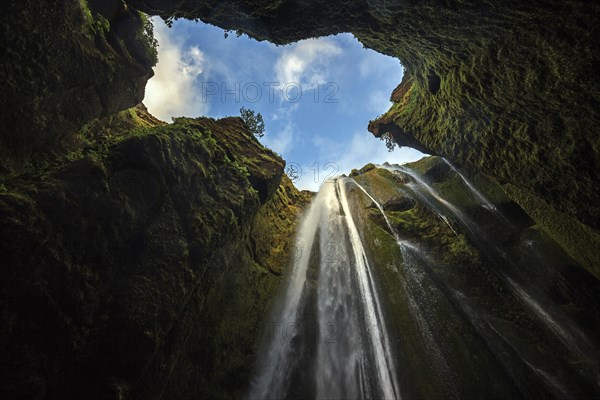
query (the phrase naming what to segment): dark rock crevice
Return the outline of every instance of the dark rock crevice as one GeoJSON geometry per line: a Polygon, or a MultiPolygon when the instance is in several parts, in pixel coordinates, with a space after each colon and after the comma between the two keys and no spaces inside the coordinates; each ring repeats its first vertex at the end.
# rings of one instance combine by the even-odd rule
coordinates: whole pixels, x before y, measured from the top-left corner
{"type": "Polygon", "coordinates": [[[428,88],[429,92],[435,95],[439,90],[441,85],[441,78],[432,70],[431,69],[427,77],[428,84],[428,88]]]}
{"type": "Polygon", "coordinates": [[[151,68],[156,62],[148,51],[147,40],[141,34],[143,22],[139,13],[118,0],[99,2],[53,0],[44,2],[10,2],[0,17],[1,34],[0,39],[4,54],[0,63],[2,73],[0,107],[0,159],[5,170],[20,169],[35,155],[45,154],[53,150],[61,141],[70,137],[84,124],[96,118],[110,115],[140,103],[143,98],[146,83],[153,73],[151,68]]]}

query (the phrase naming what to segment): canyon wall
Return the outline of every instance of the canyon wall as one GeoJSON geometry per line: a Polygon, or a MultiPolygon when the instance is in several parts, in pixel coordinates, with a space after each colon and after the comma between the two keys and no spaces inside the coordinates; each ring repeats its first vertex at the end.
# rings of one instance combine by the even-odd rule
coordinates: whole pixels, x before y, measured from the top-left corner
{"type": "Polygon", "coordinates": [[[153,74],[151,67],[156,63],[156,52],[148,23],[143,15],[117,0],[66,1],[51,0],[42,2],[10,2],[4,6],[0,18],[0,42],[4,51],[0,61],[1,80],[0,87],[0,172],[23,168],[32,158],[52,152],[62,140],[71,136],[84,124],[99,117],[107,116],[140,103],[143,99],[146,82],[153,74]]]}
{"type": "Polygon", "coordinates": [[[297,191],[283,173],[284,161],[257,141],[240,119],[181,119],[169,126],[154,120],[139,107],[122,115],[119,125],[112,119],[112,126],[139,126],[72,153],[35,171],[3,180],[0,189],[0,251],[3,257],[0,272],[0,301],[2,305],[0,341],[3,357],[0,369],[2,398],[33,398],[142,399],[232,395],[244,389],[263,318],[280,280],[281,271],[291,251],[296,218],[311,195],[297,191]],[[280,250],[265,254],[264,244],[280,250]],[[264,224],[265,219],[277,219],[279,224],[264,224]]]}

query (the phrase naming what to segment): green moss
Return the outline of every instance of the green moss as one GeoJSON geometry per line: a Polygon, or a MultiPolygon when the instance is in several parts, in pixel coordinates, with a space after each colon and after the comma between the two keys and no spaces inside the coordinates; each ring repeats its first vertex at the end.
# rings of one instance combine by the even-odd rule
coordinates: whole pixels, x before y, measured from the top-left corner
{"type": "MultiPolygon", "coordinates": [[[[434,215],[419,205],[412,209],[402,212],[386,212],[401,237],[420,247],[427,258],[434,260],[432,265],[422,263],[407,253],[402,253],[378,209],[371,207],[371,201],[358,190],[352,190],[349,195],[370,265],[375,272],[376,282],[386,316],[386,323],[397,359],[413,367],[398,370],[403,383],[403,395],[416,398],[436,398],[449,390],[460,390],[459,396],[468,398],[486,393],[510,396],[513,389],[500,372],[492,376],[482,370],[500,370],[485,345],[470,329],[463,326],[462,316],[440,287],[439,279],[447,279],[455,283],[475,274],[480,263],[479,255],[464,235],[456,235],[434,215]],[[461,371],[451,377],[445,369],[445,362],[451,370],[461,371]],[[432,340],[445,344],[443,348],[432,347],[432,340]],[[453,381],[453,389],[448,389],[448,379],[458,379],[462,382],[453,381]],[[445,355],[451,355],[451,359],[439,359],[445,355]]],[[[374,172],[361,175],[363,185],[374,187],[374,180],[380,177],[374,172]]],[[[403,184],[395,181],[396,187],[403,184]]]]}
{"type": "Polygon", "coordinates": [[[94,25],[94,18],[91,11],[88,6],[87,1],[88,0],[79,0],[79,6],[84,16],[87,23],[90,27],[94,25]]]}
{"type": "Polygon", "coordinates": [[[380,203],[384,203],[391,198],[397,196],[397,186],[398,182],[389,170],[374,168],[369,168],[366,172],[362,172],[364,169],[359,170],[360,174],[353,176],[353,177],[358,183],[362,185],[380,201],[380,203]]]}
{"type": "Polygon", "coordinates": [[[27,162],[53,158],[56,153],[64,154],[74,149],[61,149],[66,143],[72,141],[82,126],[99,117],[116,115],[119,111],[133,106],[143,98],[144,83],[151,75],[155,58],[152,53],[153,40],[144,26],[143,18],[131,7],[117,1],[102,2],[78,0],[58,7],[46,2],[7,5],[6,14],[14,16],[3,23],[1,45],[10,56],[1,60],[3,98],[0,106],[5,112],[0,120],[0,157],[4,170],[21,171],[27,162]]]}
{"type": "Polygon", "coordinates": [[[426,156],[417,161],[405,164],[406,166],[415,171],[420,175],[423,175],[432,168],[439,164],[441,161],[439,157],[426,156]]]}
{"type": "MultiPolygon", "coordinates": [[[[453,263],[466,262],[477,265],[480,261],[480,254],[463,233],[457,233],[458,225],[451,221],[452,229],[426,206],[418,201],[415,206],[404,211],[387,211],[386,214],[402,238],[419,242],[442,261],[446,263],[453,263]]],[[[382,204],[391,199],[406,195],[412,191],[403,187],[411,180],[405,180],[395,175],[391,171],[381,168],[368,168],[367,171],[352,177],[359,183],[382,204]]],[[[438,178],[437,183],[433,184],[447,200],[461,207],[469,207],[475,205],[474,201],[463,186],[459,177],[448,173],[438,178]]],[[[439,167],[441,160],[436,157],[427,157],[417,162],[406,165],[424,176],[439,167]]],[[[373,211],[373,215],[377,215],[378,211],[373,211]]]]}
{"type": "Polygon", "coordinates": [[[158,42],[154,35],[154,27],[152,22],[146,14],[139,12],[142,23],[137,33],[137,38],[142,44],[151,61],[151,65],[156,65],[158,61],[158,42]]]}
{"type": "Polygon", "coordinates": [[[77,150],[75,151],[70,152],[64,157],[70,162],[78,160],[84,157],[84,155],[82,151],[81,150],[77,150]]]}
{"type": "Polygon", "coordinates": [[[110,21],[105,18],[101,15],[97,14],[93,15],[87,4],[86,0],[80,0],[80,5],[85,19],[85,23],[83,26],[84,34],[88,35],[90,38],[94,38],[97,35],[104,36],[110,32],[111,28],[110,21]]]}
{"type": "Polygon", "coordinates": [[[546,232],[551,237],[575,260],[583,266],[591,273],[595,276],[600,279],[600,253],[596,250],[600,248],[600,234],[596,231],[578,221],[570,215],[558,212],[552,207],[540,198],[513,185],[506,185],[505,189],[508,194],[525,209],[546,232]]]}
{"type": "Polygon", "coordinates": [[[280,185],[274,195],[262,208],[254,220],[249,242],[249,246],[253,249],[253,253],[260,264],[267,270],[276,275],[281,275],[289,264],[292,255],[295,249],[295,235],[296,225],[301,212],[311,200],[311,196],[305,192],[299,192],[293,185],[288,177],[284,175],[280,185]]]}
{"type": "Polygon", "coordinates": [[[467,260],[475,264],[479,262],[480,258],[479,252],[470,244],[465,235],[459,235],[450,241],[449,247],[449,251],[451,256],[446,259],[447,262],[462,262],[467,260]]]}
{"type": "Polygon", "coordinates": [[[153,122],[139,110],[124,111],[122,120],[105,120],[89,127],[87,133],[107,131],[102,123],[123,128],[121,132],[103,135],[86,146],[33,171],[4,178],[0,187],[1,248],[6,265],[1,291],[11,296],[24,289],[36,294],[31,310],[7,305],[4,314],[14,328],[0,332],[0,341],[13,343],[10,354],[5,353],[5,362],[22,372],[25,365],[32,380],[52,382],[48,395],[63,399],[63,390],[82,398],[92,391],[99,398],[112,398],[115,390],[126,390],[145,399],[166,390],[177,398],[189,397],[190,393],[208,398],[239,396],[245,390],[261,323],[292,249],[296,218],[309,197],[282,178],[284,162],[257,142],[238,119],[210,120],[181,119],[172,125],[145,126],[153,122]],[[28,339],[15,333],[26,331],[39,338],[42,332],[61,332],[37,349],[28,339]],[[99,353],[107,370],[95,368],[93,376],[78,365],[95,365],[99,353]],[[96,340],[107,335],[115,339],[109,343],[96,340]],[[45,309],[43,319],[36,312],[45,309]],[[75,383],[64,377],[75,376],[75,383]]]}

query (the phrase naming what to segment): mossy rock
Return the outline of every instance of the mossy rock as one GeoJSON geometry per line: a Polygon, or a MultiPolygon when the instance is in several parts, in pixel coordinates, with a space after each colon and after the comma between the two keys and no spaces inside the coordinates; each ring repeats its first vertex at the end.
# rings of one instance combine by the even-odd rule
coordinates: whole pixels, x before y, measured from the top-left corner
{"type": "Polygon", "coordinates": [[[261,324],[287,261],[297,216],[308,198],[283,177],[284,161],[262,146],[239,119],[181,119],[172,125],[158,124],[135,109],[118,122],[102,121],[90,128],[100,132],[101,139],[82,148],[77,156],[60,158],[37,170],[3,179],[0,197],[2,269],[1,282],[3,367],[0,371],[2,381],[15,383],[0,389],[1,398],[14,398],[17,393],[33,398],[43,393],[50,398],[159,398],[161,393],[170,398],[236,398],[245,390],[261,324]],[[267,248],[251,248],[253,236],[275,246],[273,253],[267,248]],[[265,224],[267,218],[281,219],[281,224],[265,224]]]}
{"type": "Polygon", "coordinates": [[[0,61],[2,74],[0,107],[3,111],[0,117],[0,158],[2,165],[0,172],[20,171],[28,161],[46,156],[60,147],[60,141],[68,140],[85,124],[97,118],[105,117],[134,106],[142,101],[146,82],[153,74],[152,67],[156,62],[151,46],[146,46],[155,39],[144,33],[144,17],[137,11],[118,0],[90,1],[83,0],[64,2],[54,0],[47,2],[25,3],[11,3],[5,6],[2,19],[0,40],[7,56],[0,61]]]}
{"type": "Polygon", "coordinates": [[[464,171],[480,192],[476,197],[460,176],[438,157],[431,157],[405,166],[409,175],[378,168],[352,177],[383,206],[391,228],[371,199],[352,183],[348,183],[349,197],[368,257],[375,274],[374,281],[386,312],[386,318],[397,359],[412,366],[410,371],[399,370],[404,395],[417,398],[452,398],[493,397],[502,392],[501,397],[517,397],[525,393],[535,393],[541,397],[553,397],[552,392],[530,367],[519,363],[524,359],[532,365],[557,371],[565,391],[578,398],[595,391],[594,381],[595,361],[578,357],[532,310],[526,301],[532,297],[568,323],[591,341],[600,331],[597,303],[600,281],[580,266],[517,205],[509,199],[500,186],[484,176],[464,171]],[[414,175],[429,185],[436,194],[429,197],[417,196],[414,175]],[[385,204],[403,204],[406,197],[412,197],[412,205],[386,210],[385,204]],[[446,202],[445,208],[435,202],[436,195],[446,202]],[[516,285],[531,297],[519,296],[516,285]],[[510,356],[516,348],[519,354],[510,356]],[[528,375],[525,385],[521,379],[528,375]]]}

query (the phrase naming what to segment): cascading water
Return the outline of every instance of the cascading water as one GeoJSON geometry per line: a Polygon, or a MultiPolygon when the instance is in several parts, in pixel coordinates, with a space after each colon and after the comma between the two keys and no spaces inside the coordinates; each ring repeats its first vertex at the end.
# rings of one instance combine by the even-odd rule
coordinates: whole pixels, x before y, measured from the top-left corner
{"type": "Polygon", "coordinates": [[[419,263],[424,256],[418,246],[406,240],[401,239],[393,227],[381,204],[361,185],[352,179],[352,183],[358,187],[373,203],[377,208],[383,217],[390,234],[394,237],[403,258],[406,281],[404,282],[403,287],[408,297],[408,303],[411,314],[419,326],[421,333],[421,337],[425,343],[430,356],[435,360],[434,368],[444,375],[447,382],[451,383],[445,386],[446,394],[446,398],[458,398],[453,387],[453,374],[443,353],[431,333],[433,329],[432,325],[436,323],[433,318],[427,318],[427,309],[432,306],[428,295],[425,291],[421,283],[424,278],[424,271],[419,267],[419,263]]]}
{"type": "Polygon", "coordinates": [[[325,182],[303,221],[298,234],[299,243],[304,244],[298,250],[282,305],[274,314],[275,327],[293,327],[292,331],[276,329],[265,345],[265,351],[258,365],[259,370],[248,398],[257,399],[278,399],[302,397],[325,399],[381,398],[390,399],[400,398],[395,362],[377,289],[377,285],[352,214],[346,191],[346,179],[325,182]],[[316,270],[316,284],[311,276],[310,270],[316,270]]]}
{"type": "Polygon", "coordinates": [[[441,158],[442,162],[449,166],[453,172],[459,176],[464,184],[468,187],[470,193],[477,199],[481,202],[482,207],[486,208],[491,211],[498,212],[497,207],[482,193],[451,163],[447,160],[445,158],[441,158]]]}
{"type": "MultiPolygon", "coordinates": [[[[476,223],[457,207],[445,199],[433,188],[422,179],[419,174],[404,166],[395,166],[390,169],[403,172],[411,176],[415,180],[414,189],[420,196],[425,197],[425,193],[438,200],[440,205],[446,208],[446,211],[435,206],[438,213],[442,214],[450,212],[456,218],[482,243],[482,247],[495,251],[491,255],[496,258],[501,258],[510,264],[512,260],[507,260],[504,254],[495,241],[479,227],[476,223]]],[[[571,327],[559,328],[555,318],[561,317],[552,317],[552,310],[544,310],[536,300],[513,279],[509,278],[502,270],[498,270],[514,293],[520,298],[554,331],[573,349],[581,355],[591,351],[598,352],[587,338],[582,338],[581,332],[571,331],[571,327]],[[579,336],[581,340],[575,340],[573,336],[579,336]],[[583,350],[582,345],[588,349],[583,350]]],[[[463,175],[444,159],[441,160],[446,163],[458,174],[467,187],[476,198],[484,200],[482,206],[498,217],[505,221],[505,219],[491,202],[472,185],[463,175]]],[[[535,290],[534,286],[530,287],[529,291],[535,290]]],[[[432,201],[426,202],[432,207],[432,201]]]]}
{"type": "Polygon", "coordinates": [[[267,324],[269,333],[259,353],[256,371],[248,399],[361,399],[430,398],[449,399],[472,398],[579,398],[599,394],[597,347],[574,319],[570,308],[554,304],[536,279],[545,267],[552,274],[547,258],[536,256],[534,251],[522,260],[513,259],[514,255],[494,233],[496,229],[514,233],[516,228],[489,199],[452,166],[449,170],[460,178],[470,209],[446,196],[416,171],[404,166],[383,165],[398,175],[386,191],[372,190],[379,181],[341,178],[325,182],[302,220],[297,233],[298,246],[285,288],[267,324]],[[482,258],[470,267],[449,263],[435,253],[429,253],[428,245],[398,228],[404,214],[389,214],[380,194],[411,197],[429,211],[433,222],[439,216],[452,231],[447,240],[469,240],[482,253],[482,258]]]}
{"type": "MultiPolygon", "coordinates": [[[[410,176],[415,181],[407,185],[419,199],[437,214],[443,217],[444,221],[449,224],[448,218],[455,220],[463,226],[470,235],[472,240],[477,243],[479,248],[487,254],[494,268],[492,272],[500,277],[508,289],[552,332],[569,348],[578,359],[585,360],[589,367],[587,371],[581,374],[589,374],[585,377],[593,382],[595,374],[597,379],[596,384],[600,388],[600,376],[598,375],[600,350],[589,338],[578,329],[576,324],[567,316],[542,294],[536,283],[534,272],[529,273],[528,268],[536,268],[536,265],[519,265],[507,256],[498,241],[486,232],[473,220],[457,206],[446,199],[414,170],[402,165],[384,165],[379,166],[394,172],[400,172],[410,176]]],[[[486,209],[495,217],[496,223],[512,226],[502,213],[453,166],[446,160],[442,159],[461,180],[472,197],[480,201],[480,206],[486,209]]],[[[564,386],[559,385],[548,373],[525,360],[526,364],[552,386],[560,388],[564,390],[564,386]]]]}
{"type": "Polygon", "coordinates": [[[295,358],[297,351],[292,340],[296,334],[293,330],[304,301],[303,295],[306,291],[305,285],[311,252],[319,227],[328,216],[326,212],[332,201],[332,193],[327,186],[324,190],[320,191],[312,203],[300,226],[298,234],[298,245],[295,249],[294,261],[290,278],[287,282],[287,288],[282,304],[274,311],[275,323],[266,325],[268,329],[267,340],[271,342],[266,348],[262,358],[259,362],[260,373],[255,380],[250,397],[252,399],[285,398],[291,376],[291,371],[295,366],[295,358]]]}

